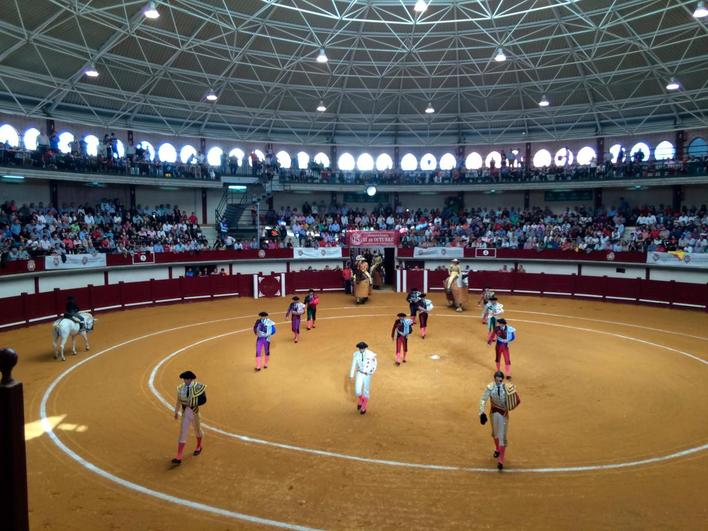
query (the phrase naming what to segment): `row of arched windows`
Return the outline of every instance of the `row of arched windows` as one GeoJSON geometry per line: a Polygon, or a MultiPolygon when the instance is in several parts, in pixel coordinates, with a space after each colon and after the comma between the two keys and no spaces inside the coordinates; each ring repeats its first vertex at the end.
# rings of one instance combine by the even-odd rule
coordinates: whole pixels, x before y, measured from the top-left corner
{"type": "MultiPolygon", "coordinates": [[[[675,155],[675,147],[670,141],[664,140],[652,148],[644,142],[637,143],[630,148],[619,144],[612,145],[608,150],[612,162],[629,159],[647,161],[653,158],[658,161],[672,159],[675,155]]],[[[533,155],[532,165],[537,168],[572,165],[575,161],[578,165],[589,165],[598,157],[593,147],[585,146],[575,153],[565,146],[552,155],[548,149],[540,149],[533,155]]],[[[347,151],[338,158],[338,168],[343,171],[385,171],[393,168],[394,162],[391,156],[384,152],[375,158],[370,153],[363,153],[356,157],[347,151]]],[[[136,147],[144,148],[147,159],[171,163],[177,162],[188,163],[198,156],[196,148],[188,144],[178,149],[168,141],[156,147],[144,140],[137,143],[136,147]]],[[[457,167],[457,158],[451,153],[445,153],[438,159],[431,153],[427,153],[418,159],[412,152],[401,156],[400,165],[402,171],[414,171],[451,170],[457,167]]],[[[464,167],[469,170],[478,170],[483,168],[500,167],[504,164],[515,165],[523,162],[523,157],[515,148],[508,153],[493,151],[484,156],[476,152],[469,153],[464,160],[464,167]]],[[[306,169],[310,163],[310,155],[303,151],[297,153],[294,160],[287,151],[278,151],[275,156],[281,168],[289,169],[294,165],[299,169],[306,169]]],[[[0,143],[6,143],[13,147],[20,146],[20,136],[17,130],[9,124],[2,124],[0,128],[0,143]]],[[[708,146],[703,138],[697,137],[692,140],[687,149],[688,156],[708,157],[708,146]]],[[[22,137],[22,145],[29,150],[37,150],[40,131],[35,128],[29,128],[22,137]]],[[[76,139],[71,132],[65,131],[58,134],[58,149],[64,153],[70,153],[72,144],[76,139]]],[[[224,150],[219,147],[211,147],[206,154],[207,163],[213,166],[221,166],[224,150]]],[[[97,156],[101,140],[97,136],[90,134],[83,138],[88,155],[97,156]]],[[[241,148],[234,148],[227,153],[228,157],[235,157],[240,163],[245,157],[251,165],[251,160],[241,148]]],[[[312,159],[326,168],[330,166],[330,159],[325,153],[319,152],[312,159]]],[[[120,140],[116,140],[114,156],[122,158],[125,154],[125,144],[120,140]]],[[[259,161],[265,160],[265,154],[256,148],[253,152],[259,161]]]]}

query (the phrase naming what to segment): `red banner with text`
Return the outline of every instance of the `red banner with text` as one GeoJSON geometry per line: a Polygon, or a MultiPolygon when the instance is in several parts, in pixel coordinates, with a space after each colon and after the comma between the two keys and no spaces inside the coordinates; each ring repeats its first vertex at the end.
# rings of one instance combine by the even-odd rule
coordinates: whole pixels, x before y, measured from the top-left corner
{"type": "Polygon", "coordinates": [[[350,247],[397,247],[400,240],[400,233],[396,231],[349,231],[347,234],[347,242],[350,247]]]}

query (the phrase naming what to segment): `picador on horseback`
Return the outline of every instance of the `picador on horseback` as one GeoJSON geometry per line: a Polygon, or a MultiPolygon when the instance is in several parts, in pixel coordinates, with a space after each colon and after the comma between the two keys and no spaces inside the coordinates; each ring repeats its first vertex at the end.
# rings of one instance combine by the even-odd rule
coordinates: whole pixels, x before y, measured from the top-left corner
{"type": "Polygon", "coordinates": [[[85,330],[85,326],[84,317],[80,314],[80,310],[74,296],[68,296],[66,303],[65,312],[63,316],[64,318],[69,319],[76,323],[80,325],[80,330],[85,330]]]}

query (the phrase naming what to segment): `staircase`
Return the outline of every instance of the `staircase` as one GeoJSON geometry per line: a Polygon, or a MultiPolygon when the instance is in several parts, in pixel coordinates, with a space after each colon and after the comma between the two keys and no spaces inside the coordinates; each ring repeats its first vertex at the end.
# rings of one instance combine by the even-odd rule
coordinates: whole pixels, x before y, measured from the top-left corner
{"type": "Polygon", "coordinates": [[[251,209],[253,205],[261,204],[261,210],[266,209],[264,204],[273,194],[273,183],[269,182],[264,185],[258,184],[244,192],[236,192],[226,189],[219,204],[216,209],[216,224],[215,229],[218,235],[219,225],[222,219],[228,224],[228,233],[238,239],[250,239],[257,235],[257,224],[253,223],[251,209]]]}

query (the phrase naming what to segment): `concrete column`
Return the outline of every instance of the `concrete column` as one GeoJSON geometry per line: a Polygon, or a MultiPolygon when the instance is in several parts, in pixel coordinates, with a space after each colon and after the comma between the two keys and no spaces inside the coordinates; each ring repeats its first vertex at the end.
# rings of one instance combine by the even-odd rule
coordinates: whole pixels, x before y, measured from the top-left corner
{"type": "Polygon", "coordinates": [[[596,161],[598,166],[604,164],[605,145],[605,141],[604,137],[598,137],[596,140],[596,161]]]}
{"type": "Polygon", "coordinates": [[[683,200],[683,187],[680,185],[674,185],[672,188],[672,208],[674,212],[679,211],[681,208],[683,200]]]}
{"type": "Polygon", "coordinates": [[[676,131],[675,142],[676,160],[683,160],[685,156],[686,132],[682,130],[676,131]]]}
{"type": "Polygon", "coordinates": [[[337,145],[333,143],[330,146],[330,167],[333,171],[337,169],[337,145]]]}

